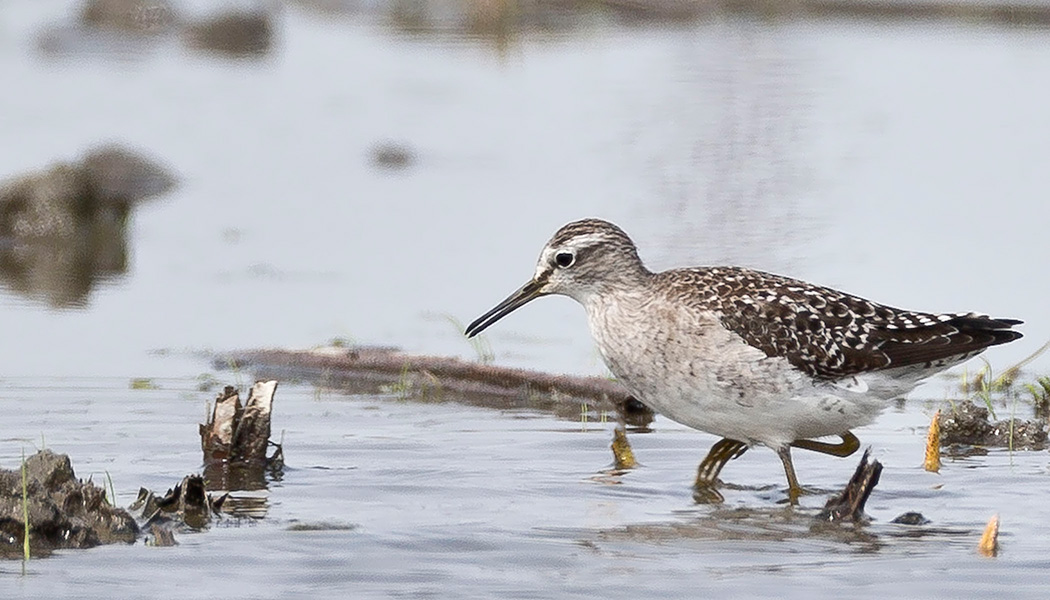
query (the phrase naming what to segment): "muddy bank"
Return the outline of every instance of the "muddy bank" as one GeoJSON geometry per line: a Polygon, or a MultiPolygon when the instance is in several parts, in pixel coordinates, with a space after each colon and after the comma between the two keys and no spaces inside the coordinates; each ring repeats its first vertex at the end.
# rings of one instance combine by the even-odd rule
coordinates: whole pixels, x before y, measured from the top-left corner
{"type": "Polygon", "coordinates": [[[77,479],[68,456],[43,449],[25,460],[27,502],[23,504],[22,471],[20,467],[0,470],[0,558],[22,558],[26,512],[30,523],[29,536],[31,557],[45,556],[58,549],[87,548],[110,543],[133,543],[139,533],[139,528],[129,512],[112,505],[103,488],[77,479]]]}
{"type": "Polygon", "coordinates": [[[305,380],[322,387],[336,388],[352,394],[387,394],[403,399],[434,402],[453,401],[471,405],[502,409],[526,408],[549,411],[562,418],[580,420],[582,414],[592,419],[601,418],[603,412],[616,418],[622,417],[629,424],[643,428],[653,420],[653,412],[629,395],[622,386],[610,379],[551,374],[466,361],[457,358],[404,354],[396,349],[379,347],[328,347],[310,350],[260,350],[233,352],[212,357],[215,369],[248,369],[259,379],[305,380]]]}
{"type": "Polygon", "coordinates": [[[107,145],[89,151],[78,161],[56,163],[39,171],[16,176],[0,183],[0,282],[23,296],[44,302],[53,307],[81,306],[97,283],[123,275],[127,269],[127,227],[129,213],[138,202],[168,192],[175,184],[175,176],[164,166],[140,153],[118,145],[107,145]]]}

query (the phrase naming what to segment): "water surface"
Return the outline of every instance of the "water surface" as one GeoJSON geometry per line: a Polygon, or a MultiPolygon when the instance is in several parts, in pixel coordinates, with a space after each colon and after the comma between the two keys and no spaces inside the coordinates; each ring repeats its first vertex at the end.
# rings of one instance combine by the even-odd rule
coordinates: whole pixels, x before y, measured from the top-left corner
{"type": "MultiPolygon", "coordinates": [[[[200,465],[196,427],[213,392],[197,391],[198,375],[211,370],[200,349],[313,346],[335,337],[429,354],[475,356],[453,321],[468,322],[526,280],[544,240],[563,222],[587,215],[612,219],[633,235],[652,268],[730,262],[790,274],[912,309],[971,310],[1024,319],[1025,339],[986,355],[1000,369],[1050,340],[1044,271],[1050,208],[1045,201],[1045,163],[1050,151],[1050,47],[1047,29],[952,21],[770,19],[716,14],[700,20],[646,22],[588,10],[503,34],[446,21],[427,27],[382,8],[333,15],[296,3],[282,7],[273,49],[260,57],[236,59],[191,50],[172,34],[144,42],[70,35],[72,3],[11,0],[0,15],[0,68],[11,83],[0,96],[0,177],[75,157],[100,141],[121,141],[165,161],[182,179],[178,190],[137,208],[130,222],[126,271],[93,285],[76,309],[55,309],[47,296],[0,284],[0,464],[10,467],[40,444],[71,455],[79,477],[111,475],[124,505],[145,485],[161,492],[200,465]],[[380,147],[406,148],[411,159],[400,169],[374,163],[380,147]],[[129,381],[151,377],[157,390],[130,390],[129,381]]],[[[651,433],[631,436],[643,468],[619,477],[607,475],[611,424],[558,421],[548,415],[361,397],[285,384],[277,391],[275,431],[284,431],[289,471],[269,488],[267,518],[180,537],[178,548],[107,547],[31,562],[24,578],[17,563],[0,564],[0,585],[25,597],[103,595],[286,597],[290,594],[623,597],[709,593],[840,596],[845,587],[885,595],[952,597],[1003,592],[1034,598],[1047,563],[1047,454],[999,452],[949,462],[940,476],[920,470],[925,425],[948,387],[942,382],[858,433],[887,467],[868,508],[874,522],[858,532],[812,532],[809,519],[824,497],[807,498],[801,510],[784,509],[779,460],[761,448],[730,464],[724,477],[747,487],[729,492],[724,508],[694,506],[687,487],[712,438],[660,419],[651,433]],[[973,549],[986,519],[1002,514],[1004,554],[981,560],[973,549]],[[934,522],[918,530],[889,523],[904,511],[919,510],[934,522]]],[[[578,305],[551,298],[522,309],[486,333],[498,363],[558,372],[603,374],[578,305]]],[[[829,492],[847,481],[855,462],[798,453],[802,481],[829,492]]],[[[224,382],[251,374],[219,373],[224,382]]]]}

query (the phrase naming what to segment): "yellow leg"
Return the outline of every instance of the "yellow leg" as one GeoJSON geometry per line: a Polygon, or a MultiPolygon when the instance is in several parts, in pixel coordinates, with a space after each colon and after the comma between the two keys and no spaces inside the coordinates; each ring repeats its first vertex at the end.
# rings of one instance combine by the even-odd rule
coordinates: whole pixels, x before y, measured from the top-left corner
{"type": "Polygon", "coordinates": [[[833,444],[805,439],[793,441],[790,445],[794,447],[839,457],[848,457],[857,451],[860,447],[859,439],[853,434],[848,431],[838,436],[843,440],[838,444],[833,444]]]}
{"type": "Polygon", "coordinates": [[[798,481],[793,465],[790,452],[791,446],[789,445],[776,450],[777,454],[780,458],[783,464],[789,485],[789,501],[793,504],[797,504],[798,500],[802,493],[802,489],[798,481]]]}

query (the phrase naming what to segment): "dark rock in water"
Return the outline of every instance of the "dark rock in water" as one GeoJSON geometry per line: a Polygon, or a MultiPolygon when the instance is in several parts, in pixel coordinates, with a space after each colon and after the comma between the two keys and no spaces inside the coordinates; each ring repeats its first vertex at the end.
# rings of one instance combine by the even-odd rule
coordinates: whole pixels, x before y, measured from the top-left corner
{"type": "Polygon", "coordinates": [[[918,512],[906,512],[898,516],[891,521],[892,523],[899,524],[916,526],[929,524],[931,521],[918,512]]]}
{"type": "Polygon", "coordinates": [[[150,33],[168,30],[176,24],[177,17],[172,6],[163,0],[87,0],[81,7],[79,13],[79,22],[85,26],[93,28],[140,33],[150,33]]]}
{"type": "Polygon", "coordinates": [[[127,262],[126,235],[127,217],[136,202],[169,191],[175,184],[175,177],[160,164],[124,148],[110,145],[90,151],[78,163],[58,163],[41,171],[16,177],[0,185],[0,280],[13,290],[31,298],[43,300],[52,307],[81,306],[96,282],[124,274],[127,262]]]}
{"type": "Polygon", "coordinates": [[[252,12],[229,12],[212,17],[190,25],[185,29],[186,41],[194,48],[217,53],[236,58],[262,55],[268,53],[273,45],[274,27],[270,14],[260,11],[252,12]]]}
{"type": "Polygon", "coordinates": [[[989,420],[990,414],[988,409],[970,402],[962,402],[955,406],[952,411],[942,412],[940,416],[941,446],[965,445],[1037,450],[1045,448],[1047,444],[1047,423],[1043,421],[1025,421],[1014,419],[1009,419],[993,422],[989,420]]]}
{"type": "MultiPolygon", "coordinates": [[[[92,547],[101,544],[121,542],[130,543],[134,541],[139,531],[134,519],[125,511],[110,504],[103,489],[76,479],[68,456],[43,450],[27,458],[25,462],[28,498],[27,504],[30,527],[31,556],[45,556],[55,549],[92,547]]],[[[0,471],[0,556],[7,558],[21,558],[23,554],[24,514],[21,468],[0,471]]]]}
{"type": "Polygon", "coordinates": [[[93,223],[94,201],[84,173],[73,165],[58,164],[42,172],[18,178],[0,188],[0,236],[23,239],[53,237],[73,237],[80,229],[93,223]]]}
{"type": "Polygon", "coordinates": [[[134,202],[169,191],[175,184],[175,178],[168,170],[158,163],[120,146],[110,145],[91,150],[78,163],[58,163],[42,171],[17,177],[0,186],[0,236],[22,239],[43,238],[69,238],[91,232],[95,227],[121,225],[134,202]]]}
{"type": "Polygon", "coordinates": [[[393,170],[406,168],[412,165],[416,159],[414,152],[407,145],[390,142],[385,142],[375,146],[371,152],[371,161],[373,165],[380,168],[393,170]]]}
{"type": "Polygon", "coordinates": [[[106,145],[94,149],[85,154],[80,163],[80,167],[84,173],[90,191],[99,203],[125,205],[163,194],[175,187],[176,181],[175,176],[161,164],[127,148],[117,145],[106,145]]]}

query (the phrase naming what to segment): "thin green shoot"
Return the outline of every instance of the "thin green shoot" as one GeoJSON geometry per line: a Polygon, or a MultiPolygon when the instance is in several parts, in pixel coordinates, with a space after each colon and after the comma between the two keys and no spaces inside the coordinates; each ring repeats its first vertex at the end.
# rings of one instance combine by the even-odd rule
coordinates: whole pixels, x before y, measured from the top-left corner
{"type": "Polygon", "coordinates": [[[347,336],[337,336],[329,340],[328,346],[338,348],[344,348],[348,349],[353,348],[356,344],[354,338],[347,336]]]}
{"type": "Polygon", "coordinates": [[[977,372],[972,380],[968,377],[968,372],[964,371],[963,380],[963,390],[968,396],[972,387],[979,388],[978,395],[983,391],[987,393],[1007,391],[1014,383],[1023,367],[1027,365],[1050,349],[1050,342],[1047,342],[1033,353],[1002,371],[998,376],[994,375],[990,363],[982,357],[985,366],[977,372]]]}
{"type": "Polygon", "coordinates": [[[107,500],[109,505],[115,507],[116,505],[116,498],[115,489],[110,473],[106,469],[105,473],[109,490],[107,500]]]}
{"type": "Polygon", "coordinates": [[[1011,410],[1008,434],[1008,450],[1010,457],[1011,465],[1013,464],[1014,442],[1014,436],[1016,424],[1016,411],[1017,397],[1015,394],[1011,403],[1011,410]]]}
{"type": "Polygon", "coordinates": [[[1031,354],[1017,363],[1006,369],[995,381],[1001,390],[1009,387],[1017,377],[1021,369],[1046,352],[1050,349],[1050,340],[1031,354]]]}
{"type": "MultiPolygon", "coordinates": [[[[973,383],[977,388],[974,392],[974,396],[982,401],[985,405],[993,419],[997,419],[993,403],[993,393],[996,389],[994,382],[995,380],[992,374],[992,368],[990,363],[982,357],[985,366],[981,369],[973,379],[973,383]]],[[[969,389],[967,389],[967,394],[970,394],[969,389]]],[[[969,388],[969,382],[966,387],[969,388]]]]}
{"type": "Polygon", "coordinates": [[[209,391],[220,385],[220,382],[217,377],[211,373],[202,373],[197,376],[197,391],[204,392],[209,391]]]}
{"type": "Polygon", "coordinates": [[[320,376],[314,385],[313,392],[314,401],[321,401],[332,387],[332,372],[330,368],[326,367],[322,369],[320,376]]]}
{"type": "Polygon", "coordinates": [[[22,499],[24,523],[23,557],[25,562],[30,561],[30,526],[28,504],[27,467],[24,448],[22,448],[22,460],[21,464],[22,486],[22,499]]]}
{"type": "MultiPolygon", "coordinates": [[[[486,337],[482,335],[478,335],[468,339],[468,340],[475,353],[477,361],[482,364],[490,364],[494,362],[495,356],[492,346],[486,337]]],[[[458,334],[462,334],[466,327],[455,317],[449,314],[445,314],[444,316],[447,321],[453,325],[458,334]]]]}
{"type": "Polygon", "coordinates": [[[155,390],[160,389],[154,380],[150,378],[141,377],[139,378],[132,378],[129,383],[129,389],[134,390],[155,390]]]}
{"type": "Polygon", "coordinates": [[[392,394],[396,395],[399,401],[405,401],[411,398],[414,387],[410,377],[409,366],[406,362],[402,367],[399,379],[396,383],[380,386],[380,392],[387,394],[392,394]]]}
{"type": "Polygon", "coordinates": [[[227,359],[227,367],[234,373],[234,377],[235,385],[237,389],[241,389],[244,387],[243,384],[242,371],[241,373],[240,365],[237,361],[232,358],[227,359]]]}
{"type": "Polygon", "coordinates": [[[1032,396],[1035,413],[1037,417],[1045,419],[1050,413],[1050,376],[1044,376],[1037,379],[1034,384],[1026,384],[1026,388],[1032,396]]]}

